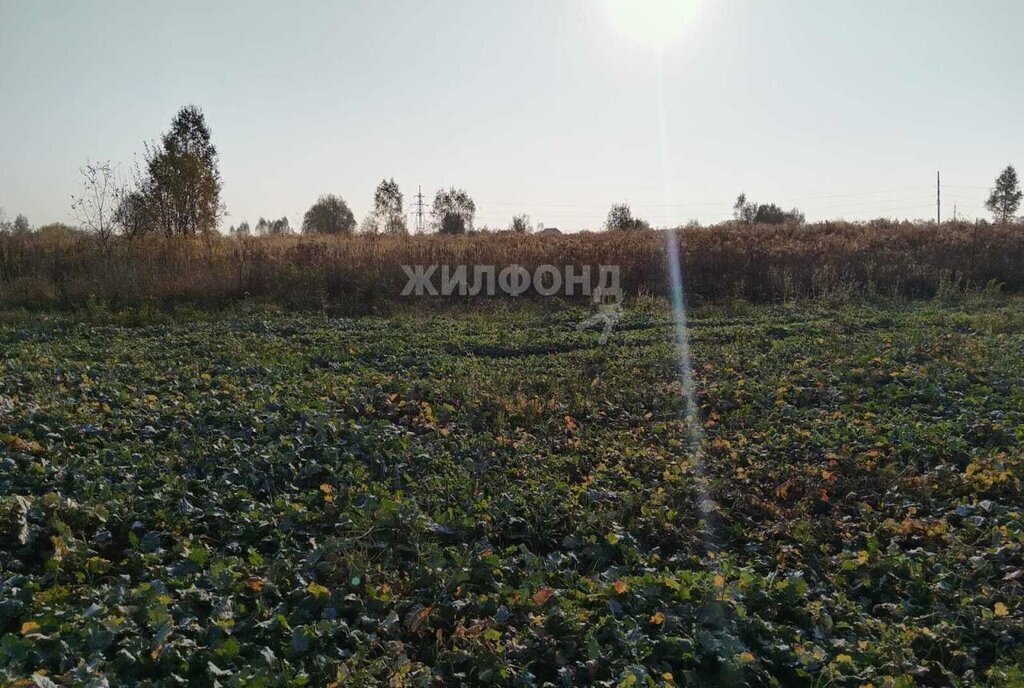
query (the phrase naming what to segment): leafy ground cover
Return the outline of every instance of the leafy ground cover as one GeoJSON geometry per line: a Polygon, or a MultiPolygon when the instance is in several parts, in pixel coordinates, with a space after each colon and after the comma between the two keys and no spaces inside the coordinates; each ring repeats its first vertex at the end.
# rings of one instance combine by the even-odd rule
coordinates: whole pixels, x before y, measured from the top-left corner
{"type": "Polygon", "coordinates": [[[1024,300],[979,303],[769,308],[697,316],[691,332],[703,438],[703,461],[690,452],[671,322],[659,307],[630,309],[606,346],[572,327],[582,314],[494,309],[474,314],[349,319],[267,313],[139,326],[97,325],[62,316],[0,323],[0,679],[15,685],[609,685],[772,685],[801,686],[1021,685],[1024,638],[1021,478],[1024,471],[1024,300]]]}

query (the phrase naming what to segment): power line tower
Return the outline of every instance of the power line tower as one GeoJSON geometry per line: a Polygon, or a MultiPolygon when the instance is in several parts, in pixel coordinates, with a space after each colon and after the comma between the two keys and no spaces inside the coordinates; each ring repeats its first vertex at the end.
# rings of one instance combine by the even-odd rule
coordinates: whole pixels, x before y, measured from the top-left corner
{"type": "Polygon", "coordinates": [[[422,188],[418,186],[418,192],[416,196],[416,233],[424,233],[424,220],[423,199],[422,188]]]}
{"type": "Polygon", "coordinates": [[[936,176],[936,195],[937,217],[937,226],[941,225],[941,196],[940,173],[941,172],[937,171],[936,176]]]}

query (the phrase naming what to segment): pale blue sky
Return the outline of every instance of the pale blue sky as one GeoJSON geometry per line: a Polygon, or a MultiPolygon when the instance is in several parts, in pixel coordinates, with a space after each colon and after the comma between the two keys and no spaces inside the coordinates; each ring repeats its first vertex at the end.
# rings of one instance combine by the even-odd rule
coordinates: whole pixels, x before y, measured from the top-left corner
{"type": "Polygon", "coordinates": [[[804,209],[810,218],[933,217],[935,170],[944,172],[944,214],[982,215],[985,189],[1008,162],[1024,165],[1024,2],[1017,0],[959,2],[878,0],[836,1],[694,0],[695,12],[664,37],[664,127],[660,127],[656,50],[623,11],[611,11],[604,0],[327,2],[65,2],[0,0],[0,204],[10,216],[24,212],[34,224],[71,219],[69,197],[78,187],[78,168],[87,160],[110,159],[128,166],[145,141],[159,136],[181,104],[194,103],[204,109],[220,154],[228,224],[287,214],[294,227],[319,193],[340,193],[362,220],[380,178],[395,176],[410,203],[418,185],[430,196],[439,186],[462,185],[478,201],[477,225],[505,226],[516,211],[562,229],[600,226],[610,203],[626,200],[654,225],[725,219],[737,193],[804,209]]]}

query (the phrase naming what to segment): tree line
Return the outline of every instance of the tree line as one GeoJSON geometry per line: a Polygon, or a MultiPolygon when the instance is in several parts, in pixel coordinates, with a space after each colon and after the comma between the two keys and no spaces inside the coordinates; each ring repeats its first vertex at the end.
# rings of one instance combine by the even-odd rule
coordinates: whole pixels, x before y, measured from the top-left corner
{"type": "MultiPolygon", "coordinates": [[[[88,163],[81,169],[82,187],[72,198],[72,210],[81,228],[105,240],[117,233],[130,238],[154,233],[170,237],[216,233],[227,211],[220,197],[223,187],[219,167],[219,157],[203,112],[192,104],[178,110],[168,131],[155,142],[145,143],[141,162],[136,162],[126,180],[111,163],[88,163]]],[[[305,213],[299,230],[304,234],[347,235],[356,233],[408,234],[403,195],[394,178],[385,178],[376,186],[372,210],[359,226],[351,208],[339,194],[322,194],[305,213]]],[[[474,231],[476,203],[464,189],[453,187],[436,191],[430,215],[432,229],[441,234],[455,235],[474,231]]],[[[741,192],[733,207],[733,222],[745,224],[802,224],[806,218],[796,207],[786,211],[774,203],[756,203],[741,192]]],[[[1023,197],[1014,167],[1009,164],[998,177],[985,205],[998,223],[1014,222],[1023,197]]],[[[295,234],[287,217],[267,219],[261,217],[252,228],[246,220],[228,229],[231,236],[295,234]]],[[[629,203],[612,204],[604,224],[609,231],[650,230],[650,223],[634,215],[629,203]]],[[[0,208],[0,233],[19,234],[31,231],[28,218],[20,214],[9,222],[0,208]]],[[[514,215],[508,230],[521,233],[535,231],[527,214],[514,215]]],[[[67,231],[75,229],[59,222],[44,229],[67,231]]]]}

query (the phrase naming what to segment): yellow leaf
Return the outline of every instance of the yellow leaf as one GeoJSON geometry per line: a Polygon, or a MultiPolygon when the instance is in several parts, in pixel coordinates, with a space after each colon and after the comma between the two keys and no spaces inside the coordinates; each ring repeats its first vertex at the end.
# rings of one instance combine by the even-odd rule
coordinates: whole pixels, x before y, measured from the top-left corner
{"type": "Polygon", "coordinates": [[[994,615],[997,617],[1003,617],[1008,616],[1009,612],[1008,607],[1002,602],[996,602],[993,608],[994,615]]]}
{"type": "Polygon", "coordinates": [[[330,590],[326,587],[319,584],[315,582],[310,582],[307,588],[308,592],[318,597],[328,595],[330,594],[330,590]]]}
{"type": "Polygon", "coordinates": [[[254,592],[258,593],[262,591],[264,584],[264,580],[257,578],[252,578],[247,582],[248,587],[254,592]]]}
{"type": "Polygon", "coordinates": [[[664,621],[665,618],[662,612],[658,611],[651,615],[650,622],[656,625],[661,625],[664,621]]]}
{"type": "Polygon", "coordinates": [[[620,579],[613,582],[613,587],[617,594],[622,594],[628,590],[628,586],[626,582],[620,579]]]}
{"type": "Polygon", "coordinates": [[[26,635],[36,632],[40,629],[40,624],[33,621],[29,621],[22,624],[21,629],[21,634],[26,635]]]}
{"type": "Polygon", "coordinates": [[[714,576],[713,580],[715,587],[724,587],[725,583],[725,577],[719,574],[714,576]]]}
{"type": "Polygon", "coordinates": [[[748,651],[743,652],[738,654],[737,657],[740,662],[745,664],[754,662],[756,659],[754,655],[748,651]]]}

